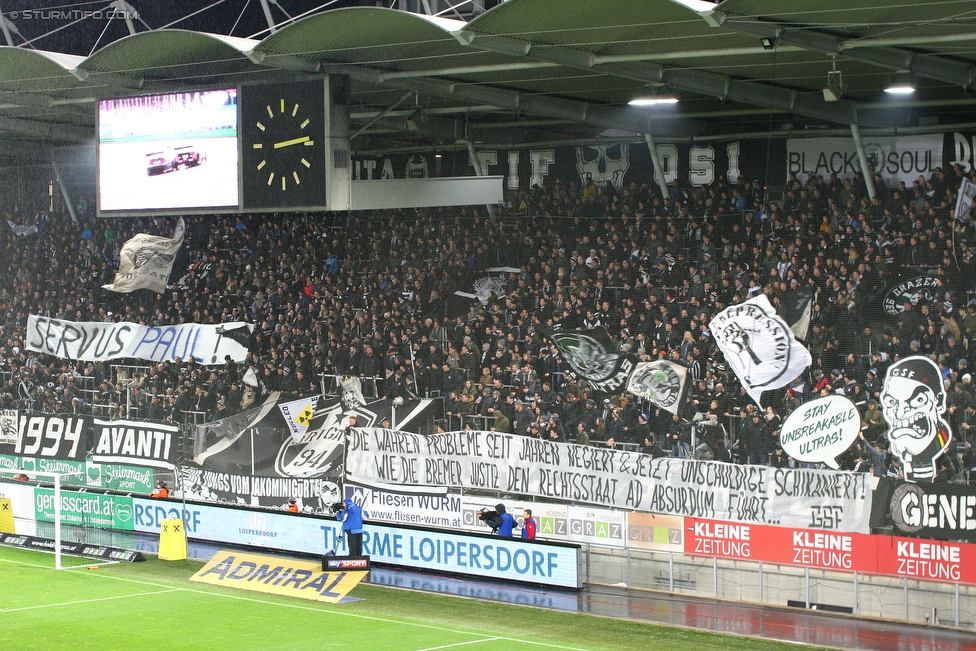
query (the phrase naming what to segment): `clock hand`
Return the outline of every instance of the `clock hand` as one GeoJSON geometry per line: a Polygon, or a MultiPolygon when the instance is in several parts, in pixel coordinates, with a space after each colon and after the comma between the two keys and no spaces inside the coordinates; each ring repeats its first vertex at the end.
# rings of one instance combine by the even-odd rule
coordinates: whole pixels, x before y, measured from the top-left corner
{"type": "Polygon", "coordinates": [[[310,141],[310,136],[306,136],[298,138],[275,143],[273,144],[274,149],[278,149],[290,146],[308,142],[310,141]]]}

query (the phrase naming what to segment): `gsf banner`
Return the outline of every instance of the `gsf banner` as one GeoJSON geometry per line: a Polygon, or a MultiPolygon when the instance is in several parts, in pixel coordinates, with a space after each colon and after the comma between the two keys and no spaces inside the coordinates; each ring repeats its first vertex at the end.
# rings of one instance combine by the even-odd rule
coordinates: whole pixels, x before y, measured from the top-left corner
{"type": "Polygon", "coordinates": [[[502,491],[513,495],[559,500],[661,514],[787,526],[868,532],[872,490],[863,474],[757,466],[746,466],[679,459],[654,459],[638,453],[545,441],[503,433],[476,431],[453,432],[422,436],[376,428],[358,428],[350,432],[346,464],[347,478],[362,485],[389,489],[397,486],[502,491]]]}
{"type": "MultiPolygon", "coordinates": [[[[889,187],[897,186],[897,181],[904,181],[909,188],[919,176],[930,177],[936,168],[943,166],[943,133],[929,135],[893,137],[866,137],[862,139],[868,163],[872,169],[879,173],[889,187]]],[[[861,167],[853,138],[799,138],[787,140],[787,173],[797,173],[802,182],[808,175],[823,176],[826,181],[832,173],[843,179],[852,178],[855,172],[861,172],[861,167]]]]}
{"type": "Polygon", "coordinates": [[[28,317],[27,348],[31,351],[48,354],[58,358],[94,362],[125,358],[132,358],[158,362],[194,359],[202,365],[224,364],[228,354],[234,362],[244,362],[248,351],[246,343],[254,326],[241,322],[225,323],[217,325],[185,324],[151,327],[129,322],[75,322],[32,315],[28,317]]]}

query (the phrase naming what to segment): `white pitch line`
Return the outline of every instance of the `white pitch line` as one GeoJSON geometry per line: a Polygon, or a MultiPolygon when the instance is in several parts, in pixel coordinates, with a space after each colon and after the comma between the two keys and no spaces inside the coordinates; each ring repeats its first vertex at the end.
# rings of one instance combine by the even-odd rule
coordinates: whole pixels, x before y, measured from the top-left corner
{"type": "Polygon", "coordinates": [[[498,637],[492,637],[483,639],[456,643],[427,648],[418,650],[419,651],[437,651],[437,650],[453,648],[468,645],[479,644],[481,643],[499,640],[504,638],[498,637]]]}
{"type": "MultiPolygon", "coordinates": [[[[81,575],[152,586],[231,599],[248,602],[353,618],[383,623],[394,624],[465,635],[480,636],[484,639],[487,634],[415,622],[311,606],[295,603],[279,602],[214,591],[172,586],[174,585],[116,576],[110,574],[93,572],[81,575]]],[[[574,647],[504,636],[492,638],[564,651],[592,651],[581,647],[574,647]]],[[[0,562],[5,562],[55,571],[53,567],[0,558],[0,562]]]]}
{"type": "Polygon", "coordinates": [[[169,589],[156,591],[113,596],[107,597],[56,603],[5,609],[0,609],[1,613],[10,613],[31,610],[49,608],[78,605],[132,597],[149,596],[178,591],[182,591],[182,588],[171,588],[169,589]]]}

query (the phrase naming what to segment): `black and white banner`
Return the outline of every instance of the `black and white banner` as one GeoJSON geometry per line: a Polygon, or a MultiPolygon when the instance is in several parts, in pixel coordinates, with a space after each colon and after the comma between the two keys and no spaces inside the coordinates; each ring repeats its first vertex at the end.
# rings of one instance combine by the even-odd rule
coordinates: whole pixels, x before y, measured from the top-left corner
{"type": "Polygon", "coordinates": [[[13,445],[17,442],[18,420],[18,410],[0,410],[0,445],[13,445]]]}
{"type": "Polygon", "coordinates": [[[885,288],[881,301],[882,309],[887,316],[897,316],[904,311],[906,303],[910,303],[913,307],[918,306],[920,302],[934,303],[941,300],[944,292],[941,279],[935,276],[919,275],[915,276],[902,276],[885,288]]]}
{"type": "Polygon", "coordinates": [[[730,366],[756,404],[761,405],[762,392],[786,386],[813,362],[809,351],[797,341],[788,324],[778,315],[763,293],[740,304],[733,305],[713,317],[709,324],[709,329],[730,366]]]}
{"type": "Polygon", "coordinates": [[[627,385],[628,378],[635,367],[635,360],[632,356],[615,352],[612,340],[604,327],[580,331],[555,331],[548,335],[570,368],[572,374],[594,391],[610,393],[620,393],[627,385]]]}
{"type": "Polygon", "coordinates": [[[657,361],[637,363],[627,382],[626,391],[644,399],[672,413],[677,413],[686,383],[688,368],[680,364],[667,360],[655,360],[657,361]]]}
{"type": "Polygon", "coordinates": [[[228,354],[234,362],[244,362],[248,352],[246,344],[254,325],[241,322],[225,323],[216,325],[184,324],[152,327],[130,322],[75,322],[33,315],[28,318],[26,345],[28,350],[48,354],[57,358],[93,362],[124,358],[132,358],[158,362],[194,359],[202,365],[223,365],[228,354]]]}
{"type": "MultiPolygon", "coordinates": [[[[318,399],[305,433],[295,439],[283,413],[278,400],[279,394],[274,393],[259,407],[196,428],[192,463],[181,466],[186,498],[267,506],[284,506],[290,496],[299,498],[304,508],[326,512],[329,505],[340,499],[346,436],[350,428],[351,417],[355,417],[357,426],[375,426],[391,414],[392,404],[388,399],[357,406],[345,406],[338,398],[323,396],[318,399]]],[[[397,408],[397,424],[408,429],[432,416],[432,400],[406,402],[397,408]]]]}
{"type": "Polygon", "coordinates": [[[976,184],[964,176],[961,183],[957,200],[954,212],[954,218],[959,221],[965,221],[970,218],[972,207],[976,198],[976,184]]]}
{"type": "MultiPolygon", "coordinates": [[[[877,136],[863,137],[862,139],[869,166],[881,175],[888,187],[897,187],[898,181],[903,181],[910,187],[919,176],[930,177],[936,168],[943,166],[944,135],[939,133],[930,135],[889,137],[877,136]]],[[[861,167],[853,138],[796,138],[787,140],[787,173],[797,173],[802,182],[808,175],[823,176],[826,181],[833,172],[841,179],[850,179],[861,167]]]]}
{"type": "Polygon", "coordinates": [[[125,242],[120,252],[119,269],[112,284],[104,285],[103,288],[117,293],[128,293],[141,289],[148,289],[157,293],[164,293],[177,254],[183,242],[185,231],[185,222],[181,217],[177,224],[173,238],[169,238],[140,233],[125,242]]]}
{"type": "Polygon", "coordinates": [[[807,340],[812,316],[813,294],[813,288],[803,287],[783,293],[776,312],[789,324],[792,331],[798,339],[807,340]]]}
{"type": "Polygon", "coordinates": [[[357,428],[350,433],[346,463],[346,478],[360,485],[385,490],[404,492],[409,486],[428,491],[436,487],[467,491],[484,490],[548,501],[566,501],[661,514],[808,528],[812,514],[829,506],[839,514],[835,530],[868,533],[872,490],[865,474],[741,465],[668,458],[656,459],[633,452],[545,441],[516,435],[481,431],[449,432],[423,436],[379,428],[357,428]]]}
{"type": "Polygon", "coordinates": [[[16,418],[16,431],[5,433],[4,440],[14,439],[12,443],[0,442],[0,454],[77,461],[84,461],[91,447],[92,421],[91,416],[63,415],[27,414],[21,412],[16,418]]]}
{"type": "Polygon", "coordinates": [[[972,486],[946,483],[924,485],[882,477],[875,490],[872,527],[893,527],[896,535],[908,535],[940,540],[963,540],[976,543],[976,493],[972,486]]]}
{"type": "Polygon", "coordinates": [[[179,426],[145,421],[129,421],[125,420],[107,421],[94,419],[94,446],[92,460],[97,463],[119,463],[166,468],[174,468],[177,458],[179,426]]]}

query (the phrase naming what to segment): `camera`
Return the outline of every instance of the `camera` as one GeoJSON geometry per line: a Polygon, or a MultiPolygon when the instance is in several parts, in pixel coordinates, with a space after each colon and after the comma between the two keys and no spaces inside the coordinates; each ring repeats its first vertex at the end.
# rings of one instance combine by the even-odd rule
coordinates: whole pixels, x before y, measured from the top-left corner
{"type": "Polygon", "coordinates": [[[496,510],[488,510],[482,509],[477,511],[477,515],[483,524],[492,528],[492,533],[497,533],[498,529],[499,515],[496,510]]]}
{"type": "Polygon", "coordinates": [[[345,504],[341,502],[337,502],[330,505],[329,509],[332,514],[335,514],[341,511],[345,508],[345,504]]]}

